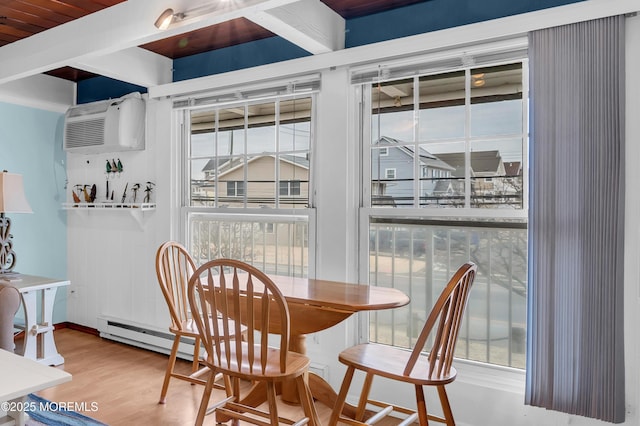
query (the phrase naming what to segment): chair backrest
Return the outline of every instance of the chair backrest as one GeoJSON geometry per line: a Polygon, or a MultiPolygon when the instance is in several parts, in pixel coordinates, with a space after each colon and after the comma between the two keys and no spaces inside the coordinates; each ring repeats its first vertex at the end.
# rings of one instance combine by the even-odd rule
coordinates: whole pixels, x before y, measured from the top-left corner
{"type": "Polygon", "coordinates": [[[404,374],[409,375],[415,366],[417,361],[427,342],[429,336],[433,336],[433,344],[428,355],[428,373],[430,378],[441,378],[449,375],[454,356],[455,347],[464,312],[467,304],[469,293],[477,271],[477,265],[468,261],[457,270],[441,293],[432,310],[419,336],[405,369],[404,374]]]}
{"type": "Polygon", "coordinates": [[[268,276],[253,266],[237,260],[227,259],[216,259],[206,263],[196,270],[189,282],[188,291],[189,302],[193,312],[201,312],[193,317],[199,330],[201,339],[213,364],[229,371],[236,371],[240,373],[264,374],[266,366],[269,333],[276,333],[280,335],[280,372],[286,371],[290,329],[290,319],[287,303],[280,291],[268,276]],[[244,333],[245,339],[234,338],[244,333]],[[218,317],[218,321],[207,320],[218,317]],[[253,371],[259,367],[262,371],[253,371]]]}
{"type": "Polygon", "coordinates": [[[158,249],[156,255],[156,268],[157,278],[170,312],[173,328],[181,330],[183,322],[191,319],[187,297],[187,287],[189,279],[196,268],[194,260],[184,246],[177,242],[169,241],[162,244],[158,249]]]}

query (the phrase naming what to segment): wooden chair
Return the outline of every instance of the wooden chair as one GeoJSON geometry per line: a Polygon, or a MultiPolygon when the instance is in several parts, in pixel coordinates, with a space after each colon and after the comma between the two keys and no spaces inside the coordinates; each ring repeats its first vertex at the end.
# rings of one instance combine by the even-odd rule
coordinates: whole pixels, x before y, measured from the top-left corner
{"type": "Polygon", "coordinates": [[[408,418],[399,424],[408,425],[418,419],[420,425],[428,425],[431,420],[455,426],[454,419],[444,385],[455,381],[456,371],[452,364],[455,346],[468,298],[469,292],[476,274],[477,266],[469,262],[459,268],[442,292],[434,306],[411,352],[391,346],[371,343],[358,345],[341,352],[338,359],[348,367],[328,425],[334,426],[339,422],[355,425],[372,424],[393,411],[408,414],[408,418]],[[369,399],[369,394],[374,376],[379,376],[398,381],[413,384],[415,388],[417,411],[411,410],[407,408],[369,399]],[[347,394],[356,369],[366,374],[356,413],[355,419],[346,418],[342,413],[347,394]],[[436,386],[444,415],[444,418],[427,413],[423,386],[436,386]],[[367,404],[383,409],[364,421],[367,404]],[[433,339],[433,344],[428,354],[421,353],[431,335],[433,339]]]}
{"type": "Polygon", "coordinates": [[[194,318],[200,330],[200,337],[207,351],[206,364],[212,371],[205,387],[195,425],[201,425],[207,412],[216,412],[217,420],[221,422],[231,419],[262,425],[291,424],[300,425],[308,423],[316,426],[319,422],[307,380],[310,361],[306,356],[289,351],[290,319],[286,301],[279,290],[267,275],[252,266],[237,260],[220,259],[207,262],[196,270],[189,283],[188,292],[189,303],[193,312],[200,311],[201,315],[194,318]],[[282,418],[278,416],[276,397],[276,384],[286,380],[294,381],[306,417],[297,421],[282,418]],[[267,412],[245,404],[240,399],[240,380],[250,381],[266,390],[267,412]],[[228,396],[207,409],[214,380],[214,373],[223,373],[228,396]],[[276,333],[280,335],[278,347],[269,347],[268,342],[268,333],[276,333]],[[244,340],[233,340],[232,336],[241,333],[241,324],[247,327],[244,340]],[[221,322],[207,322],[206,317],[218,313],[221,322]]]}
{"type": "Polygon", "coordinates": [[[169,384],[171,377],[188,381],[195,384],[206,385],[206,377],[201,377],[210,371],[206,366],[201,368],[200,359],[200,349],[201,343],[200,336],[191,315],[187,299],[187,289],[188,281],[196,267],[194,261],[184,246],[177,242],[167,241],[158,248],[156,256],[156,266],[157,278],[170,313],[171,321],[170,332],[174,334],[174,339],[161,392],[159,403],[164,405],[169,384]],[[178,373],[174,371],[179,344],[183,338],[193,340],[194,344],[192,370],[190,375],[178,373]]]}

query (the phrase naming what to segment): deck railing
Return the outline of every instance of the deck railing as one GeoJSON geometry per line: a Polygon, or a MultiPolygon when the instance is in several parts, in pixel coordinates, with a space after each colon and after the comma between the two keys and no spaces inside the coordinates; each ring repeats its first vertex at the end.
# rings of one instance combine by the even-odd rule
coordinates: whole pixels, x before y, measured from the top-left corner
{"type": "MultiPolygon", "coordinates": [[[[371,285],[398,288],[410,296],[412,303],[402,308],[370,313],[370,341],[408,348],[412,347],[433,304],[448,280],[462,263],[470,260],[478,264],[478,274],[475,281],[456,350],[459,358],[518,368],[525,368],[526,301],[527,285],[527,231],[525,223],[453,221],[418,221],[391,219],[372,219],[369,236],[370,272],[369,280],[371,285]]],[[[302,216],[288,217],[264,215],[251,216],[231,215],[191,214],[189,222],[190,232],[190,250],[199,262],[220,257],[231,257],[251,263],[268,273],[297,276],[307,276],[309,255],[309,222],[302,216]]]]}
{"type": "Polygon", "coordinates": [[[304,216],[264,215],[237,215],[191,214],[189,218],[190,240],[190,250],[199,264],[211,259],[224,257],[241,260],[255,266],[269,274],[296,276],[308,276],[309,236],[309,225],[308,218],[304,216]]]}
{"type": "Polygon", "coordinates": [[[527,285],[527,232],[526,223],[441,221],[418,221],[390,219],[372,219],[370,227],[370,285],[398,288],[410,296],[412,302],[404,308],[372,313],[370,317],[370,340],[401,347],[412,348],[432,306],[449,279],[461,264],[470,260],[478,264],[478,273],[473,286],[456,350],[456,357],[516,368],[525,368],[526,301],[527,285]]]}

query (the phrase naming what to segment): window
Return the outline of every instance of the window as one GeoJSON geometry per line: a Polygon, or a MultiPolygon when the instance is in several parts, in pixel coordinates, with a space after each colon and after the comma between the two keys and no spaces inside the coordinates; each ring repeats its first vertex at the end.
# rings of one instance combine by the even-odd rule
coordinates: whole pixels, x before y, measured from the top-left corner
{"type": "Polygon", "coordinates": [[[292,181],[279,181],[279,194],[282,196],[300,196],[301,193],[300,188],[300,180],[296,180],[292,181]]]}
{"type": "Polygon", "coordinates": [[[244,182],[242,181],[227,181],[226,185],[227,191],[227,196],[234,197],[239,197],[244,195],[244,182]]]}
{"type": "Polygon", "coordinates": [[[379,155],[382,156],[386,156],[390,155],[388,153],[388,149],[386,148],[380,148],[379,151],[379,155]]]}
{"type": "Polygon", "coordinates": [[[395,179],[396,177],[396,169],[394,168],[388,168],[390,169],[385,169],[385,178],[388,179],[395,179]]]}
{"type": "Polygon", "coordinates": [[[311,115],[312,97],[290,99],[280,98],[273,100],[214,107],[189,111],[191,130],[188,166],[191,172],[189,205],[194,206],[248,208],[306,208],[309,203],[309,189],[311,138],[311,115]],[[292,182],[292,192],[287,191],[287,195],[296,195],[281,200],[282,188],[279,182],[292,182]]]}
{"type": "MultiPolygon", "coordinates": [[[[302,276],[309,275],[309,243],[314,213],[310,206],[310,186],[315,89],[296,94],[295,86],[287,85],[274,91],[290,94],[268,96],[248,91],[249,99],[229,102],[229,96],[206,98],[181,104],[185,132],[184,151],[185,185],[186,193],[183,210],[189,248],[199,262],[218,257],[230,257],[253,264],[268,273],[302,276]],[[251,96],[257,96],[260,100],[252,100],[251,96]]],[[[233,94],[232,99],[238,99],[240,91],[233,94]]]]}
{"type": "Polygon", "coordinates": [[[362,105],[362,150],[364,159],[363,182],[362,230],[368,237],[368,247],[362,247],[364,270],[371,285],[396,287],[410,295],[412,303],[405,308],[370,313],[369,340],[411,349],[434,301],[450,277],[461,264],[469,260],[478,264],[479,269],[455,356],[493,364],[521,368],[525,366],[527,267],[526,180],[526,105],[527,91],[525,86],[526,62],[520,60],[503,64],[453,68],[446,72],[417,74],[410,77],[379,77],[357,85],[362,105]],[[391,178],[390,170],[398,171],[391,178]]]}

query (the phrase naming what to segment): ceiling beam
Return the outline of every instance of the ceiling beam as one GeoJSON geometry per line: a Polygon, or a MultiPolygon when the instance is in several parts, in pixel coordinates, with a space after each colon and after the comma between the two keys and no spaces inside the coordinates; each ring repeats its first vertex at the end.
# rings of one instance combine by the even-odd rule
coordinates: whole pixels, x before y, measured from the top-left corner
{"type": "Polygon", "coordinates": [[[320,0],[301,0],[294,3],[267,10],[260,11],[247,15],[246,18],[304,49],[313,54],[320,54],[344,49],[345,39],[345,20],[320,0]]]}
{"type": "Polygon", "coordinates": [[[114,79],[145,87],[149,87],[159,84],[166,84],[172,82],[172,73],[173,61],[169,58],[138,47],[132,47],[109,54],[97,56],[93,55],[80,58],[75,62],[68,63],[70,66],[114,79]]]}
{"type": "Polygon", "coordinates": [[[0,56],[2,63],[0,70],[0,84],[70,65],[83,67],[99,74],[118,76],[118,79],[136,84],[143,82],[148,86],[166,84],[166,74],[171,72],[171,65],[154,54],[146,54],[137,49],[108,58],[98,59],[101,55],[110,55],[121,50],[133,48],[146,43],[234,19],[245,15],[283,6],[297,0],[244,0],[241,4],[231,2],[205,13],[184,20],[167,31],[160,31],[154,25],[156,18],[166,9],[172,7],[177,12],[183,11],[176,7],[176,3],[190,5],[196,2],[169,0],[128,0],[21,40],[0,47],[0,56]],[[135,71],[142,73],[142,78],[138,80],[135,72],[122,70],[134,57],[135,71]]]}
{"type": "Polygon", "coordinates": [[[76,84],[70,81],[44,74],[38,74],[1,85],[0,86],[0,101],[15,104],[62,113],[66,112],[67,108],[75,103],[76,84]]]}

